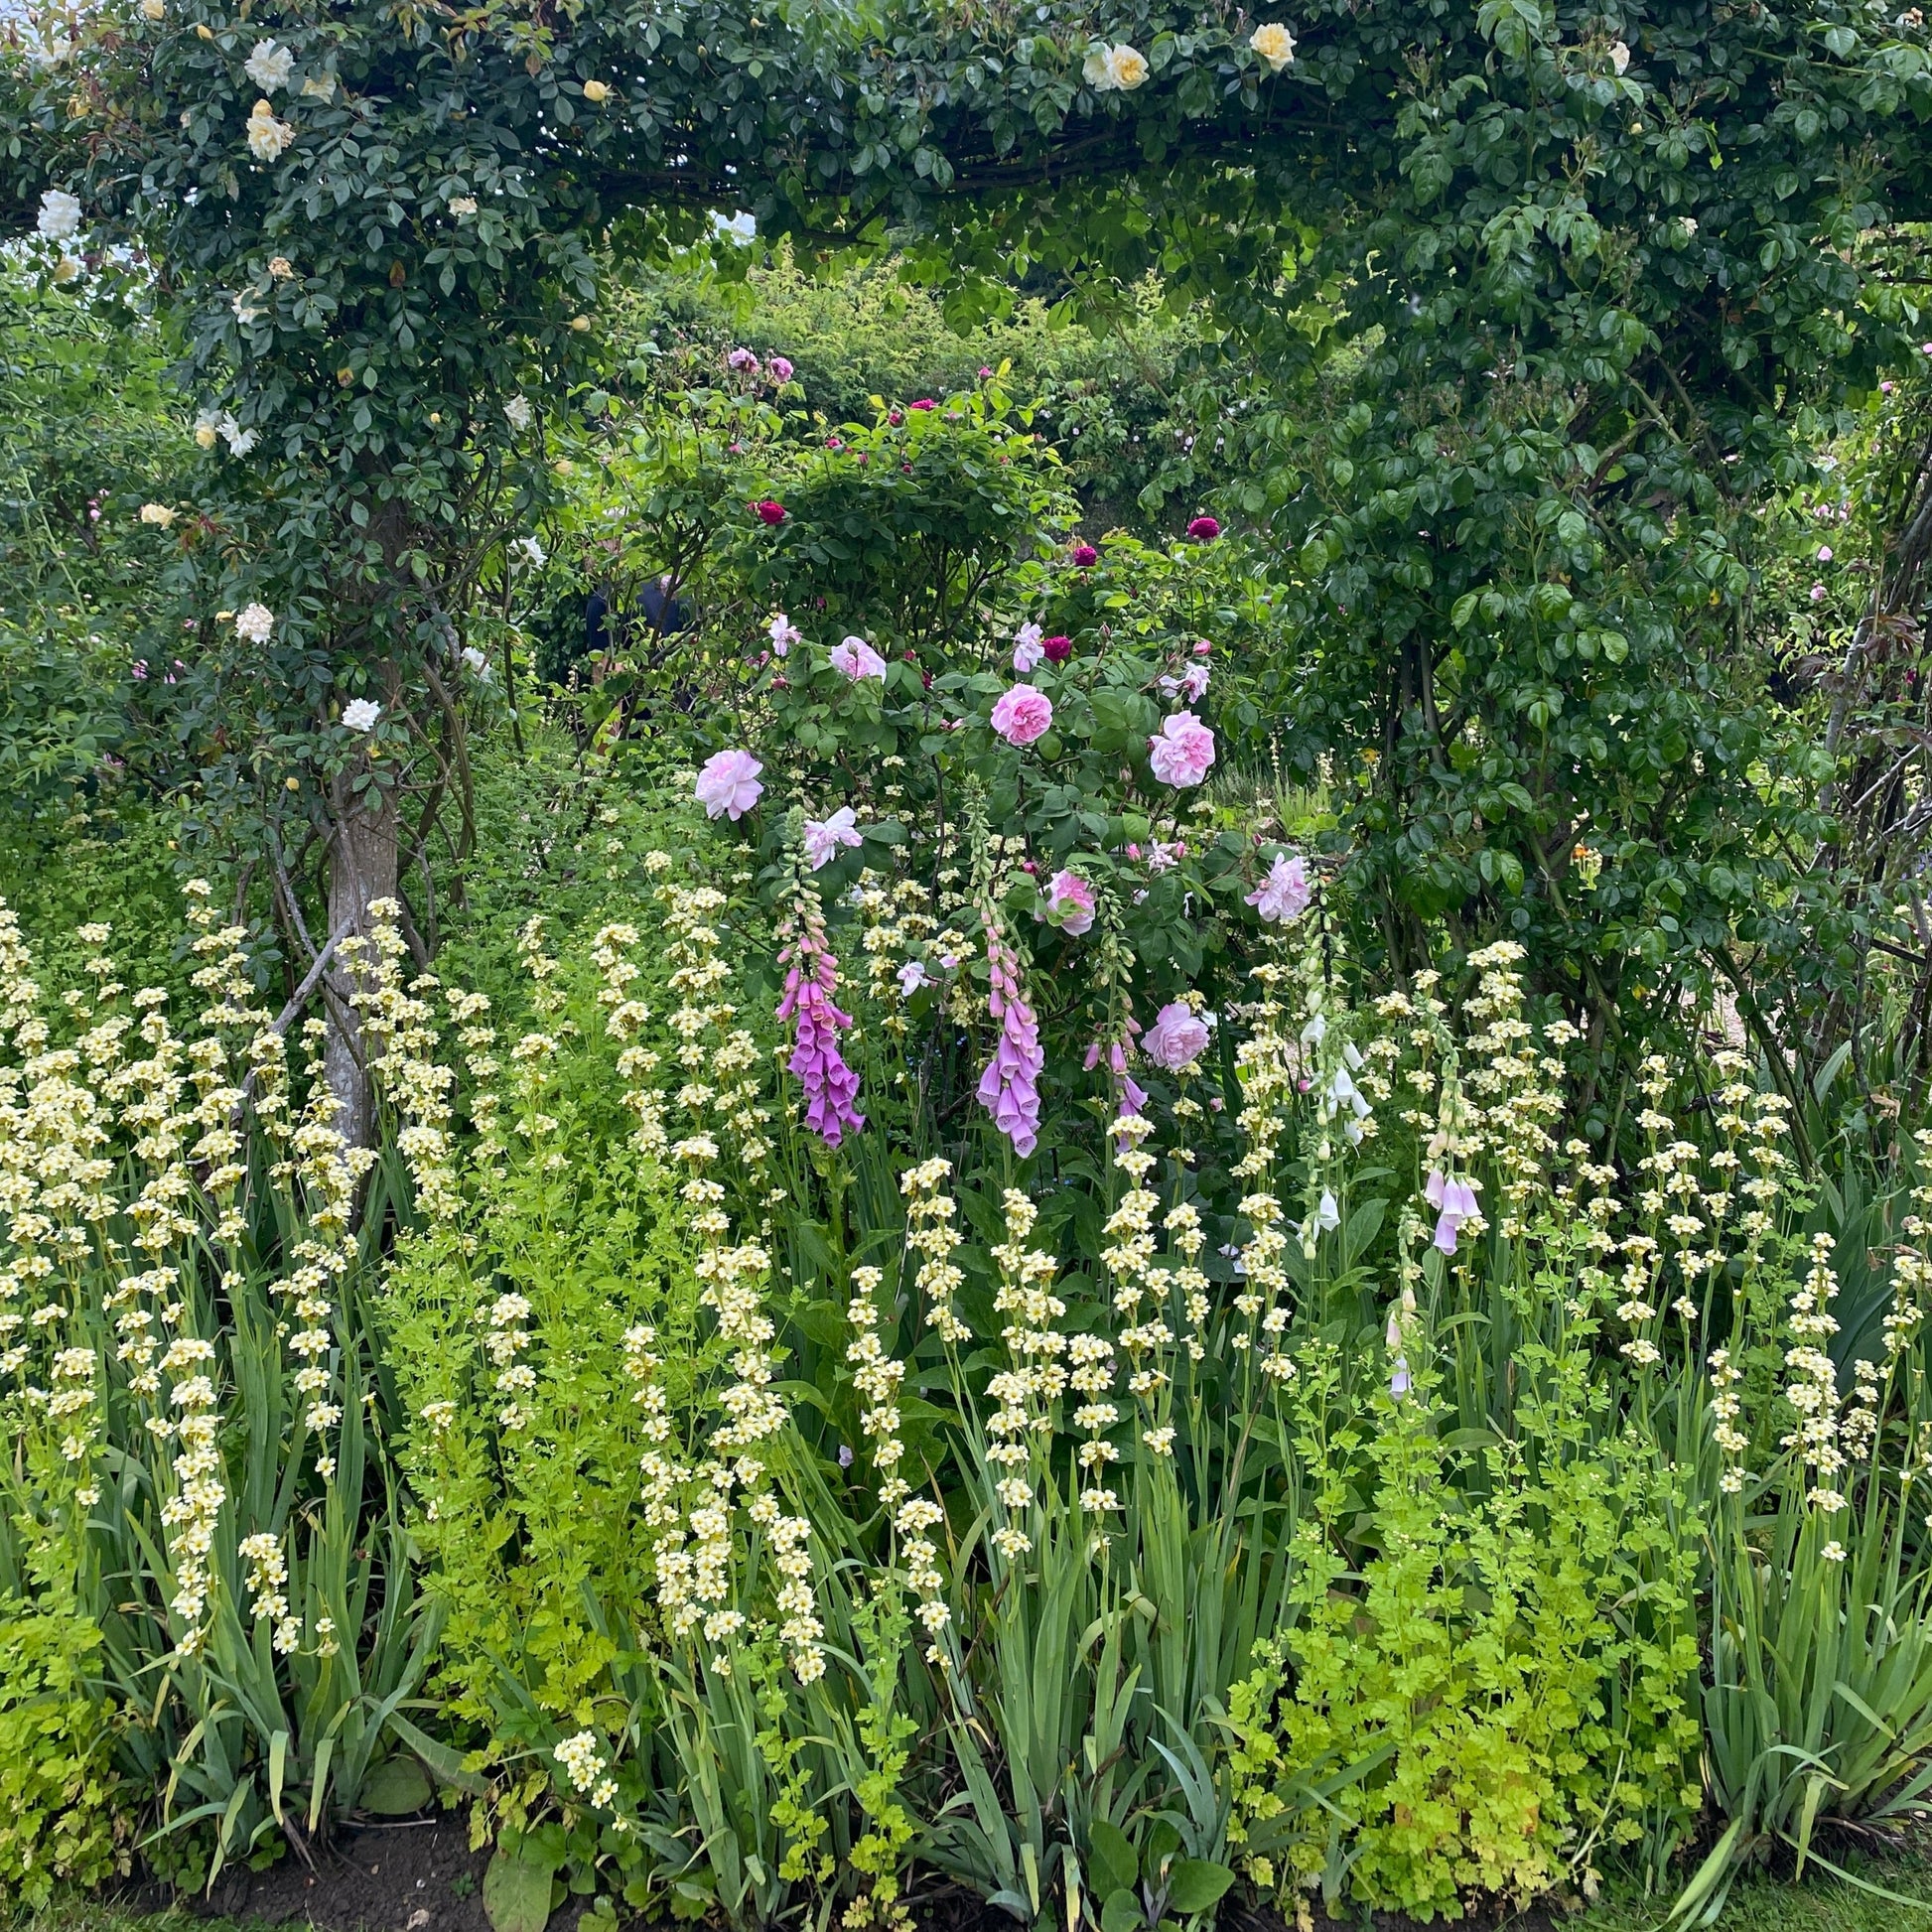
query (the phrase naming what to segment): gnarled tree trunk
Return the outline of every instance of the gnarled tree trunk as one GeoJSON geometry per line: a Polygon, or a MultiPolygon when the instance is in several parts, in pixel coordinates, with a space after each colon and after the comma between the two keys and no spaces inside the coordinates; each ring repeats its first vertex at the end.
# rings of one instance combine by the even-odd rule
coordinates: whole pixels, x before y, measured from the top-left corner
{"type": "MultiPolygon", "coordinates": [[[[340,773],[331,792],[335,825],[329,860],[329,930],[345,937],[369,934],[372,922],[369,907],[374,901],[395,896],[398,885],[398,811],[394,789],[371,782],[357,794],[352,783],[368,766],[340,773]]],[[[359,1022],[345,995],[348,974],[332,973],[326,983],[328,1032],[325,1048],[325,1077],[338,1102],[337,1127],[350,1147],[370,1147],[375,1142],[376,1110],[359,1022]]]]}

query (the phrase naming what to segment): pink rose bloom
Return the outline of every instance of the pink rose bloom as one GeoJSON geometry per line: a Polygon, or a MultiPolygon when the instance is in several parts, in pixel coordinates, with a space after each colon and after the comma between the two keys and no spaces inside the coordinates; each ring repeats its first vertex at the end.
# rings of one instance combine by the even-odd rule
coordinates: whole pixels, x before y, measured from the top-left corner
{"type": "Polygon", "coordinates": [[[762,522],[769,526],[776,526],[784,520],[786,512],[783,506],[773,499],[762,499],[754,506],[757,514],[762,522]]]}
{"type": "Polygon", "coordinates": [[[1827,593],[1826,585],[1819,582],[1814,582],[1810,589],[1810,600],[1814,603],[1819,603],[1825,600],[1827,593]]]}
{"type": "Polygon", "coordinates": [[[1192,646],[1193,655],[1200,658],[1204,658],[1210,655],[1212,646],[1207,639],[1198,639],[1192,646]]]}
{"type": "Polygon", "coordinates": [[[1217,539],[1220,533],[1220,527],[1217,520],[1210,515],[1203,514],[1195,516],[1188,524],[1186,530],[1188,536],[1197,541],[1207,542],[1217,539]]]}
{"type": "Polygon", "coordinates": [[[785,613],[780,612],[773,616],[768,625],[768,632],[773,652],[780,657],[785,656],[791,646],[801,641],[801,634],[785,613]]]}
{"type": "Polygon", "coordinates": [[[1143,1034],[1140,1042],[1141,1050],[1153,1063],[1170,1071],[1176,1071],[1192,1064],[1207,1047],[1210,1028],[1186,1003],[1174,1002],[1161,1008],[1154,1025],[1143,1034]]]}
{"type": "Polygon", "coordinates": [[[1044,657],[1041,638],[1041,629],[1038,624],[1030,622],[1022,625],[1016,635],[1013,665],[1017,674],[1025,676],[1035,670],[1044,657]]]}
{"type": "Polygon", "coordinates": [[[794,372],[794,366],[789,359],[781,355],[773,355],[767,365],[769,374],[779,384],[790,380],[794,372]]]}
{"type": "Polygon", "coordinates": [[[1092,886],[1071,870],[1060,870],[1049,882],[1044,912],[1035,915],[1048,919],[1063,931],[1072,936],[1084,935],[1094,923],[1095,901],[1092,886]]]}
{"type": "Polygon", "coordinates": [[[763,788],[758,777],[763,766],[759,760],[744,750],[733,750],[714,755],[703,766],[695,786],[695,798],[705,807],[708,817],[715,819],[723,815],[735,821],[756,807],[763,788]]]}
{"type": "Polygon", "coordinates": [[[1246,902],[1255,908],[1264,922],[1277,922],[1297,918],[1311,902],[1312,891],[1304,860],[1300,855],[1278,855],[1257,892],[1246,897],[1246,902]]]}
{"type": "Polygon", "coordinates": [[[740,346],[732,349],[727,356],[728,365],[733,371],[743,373],[756,372],[759,365],[756,353],[747,347],[740,346]]]}
{"type": "Polygon", "coordinates": [[[854,809],[847,805],[836,811],[825,821],[805,821],[802,833],[804,852],[812,872],[820,870],[834,858],[841,847],[856,848],[863,842],[856,826],[854,809]]]}
{"type": "Polygon", "coordinates": [[[1154,776],[1163,783],[1179,788],[1199,784],[1215,761],[1216,750],[1213,732],[1187,710],[1166,718],[1160,734],[1150,740],[1150,761],[1154,776]]]}
{"type": "Polygon", "coordinates": [[[1069,659],[1072,649],[1071,639],[1064,635],[1055,635],[1043,639],[1042,650],[1047,660],[1055,664],[1064,663],[1069,659]]]}
{"type": "Polygon", "coordinates": [[[990,723],[994,732],[1018,748],[1032,745],[1051,727],[1053,714],[1051,701],[1031,684],[1021,683],[1010,687],[993,706],[990,723]]]}
{"type": "Polygon", "coordinates": [[[933,410],[936,406],[934,400],[927,398],[922,398],[911,402],[908,406],[911,410],[924,412],[933,410]]]}
{"type": "Polygon", "coordinates": [[[1099,561],[1099,554],[1093,546],[1084,543],[1075,546],[1071,553],[1071,561],[1076,567],[1083,568],[1091,567],[1099,561]]]}
{"type": "Polygon", "coordinates": [[[880,653],[862,637],[848,636],[828,654],[831,665],[855,682],[867,678],[885,679],[887,665],[880,653]]]}

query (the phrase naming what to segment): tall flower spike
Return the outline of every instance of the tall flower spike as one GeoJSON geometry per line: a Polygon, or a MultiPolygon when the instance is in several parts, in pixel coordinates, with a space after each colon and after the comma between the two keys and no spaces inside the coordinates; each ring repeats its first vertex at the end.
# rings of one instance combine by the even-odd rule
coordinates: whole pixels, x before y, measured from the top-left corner
{"type": "Polygon", "coordinates": [[[820,902],[808,880],[801,815],[794,810],[786,828],[793,873],[791,908],[780,927],[780,962],[787,970],[776,1018],[795,1025],[794,1047],[787,1066],[806,1091],[806,1124],[831,1147],[838,1148],[846,1131],[863,1130],[866,1118],[856,1110],[859,1078],[843,1060],[837,1034],[853,1025],[852,1018],[836,1006],[837,960],[828,947],[820,902]]]}
{"type": "Polygon", "coordinates": [[[1044,1064],[1035,1016],[1025,998],[1019,957],[1007,940],[989,898],[984,910],[988,962],[991,980],[990,1012],[1002,1031],[992,1058],[984,1070],[978,1086],[978,1098],[1022,1158],[1034,1154],[1041,1109],[1037,1081],[1044,1064]]]}

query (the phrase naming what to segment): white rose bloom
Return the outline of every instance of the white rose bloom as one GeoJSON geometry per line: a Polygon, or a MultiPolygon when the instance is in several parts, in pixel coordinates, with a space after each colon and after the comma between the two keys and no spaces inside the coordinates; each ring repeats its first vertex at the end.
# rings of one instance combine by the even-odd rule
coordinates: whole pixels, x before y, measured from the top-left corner
{"type": "Polygon", "coordinates": [[[360,698],[351,701],[345,706],[342,716],[342,723],[348,730],[358,733],[368,733],[375,728],[381,718],[381,708],[372,699],[360,698]]]}
{"type": "Polygon", "coordinates": [[[83,210],[79,199],[66,191],[51,188],[43,193],[37,223],[38,232],[45,238],[58,241],[71,237],[79,227],[83,210]]]}
{"type": "Polygon", "coordinates": [[[460,217],[474,215],[478,210],[478,204],[474,197],[458,197],[452,199],[448,205],[452,214],[460,217]]]}
{"type": "Polygon", "coordinates": [[[1148,78],[1150,69],[1146,58],[1129,45],[1121,44],[1112,48],[1107,58],[1108,69],[1113,84],[1121,90],[1134,90],[1148,78]]]}
{"type": "Polygon", "coordinates": [[[461,660],[466,667],[474,673],[481,676],[486,673],[488,668],[488,660],[484,652],[475,645],[470,645],[465,647],[461,653],[461,660]]]}
{"type": "Polygon", "coordinates": [[[165,0],[141,0],[141,12],[143,17],[151,21],[159,21],[165,17],[165,0]]]}
{"type": "Polygon", "coordinates": [[[271,93],[287,85],[294,65],[292,52],[272,40],[264,40],[257,43],[244,65],[246,75],[265,93],[271,93]]]}
{"type": "Polygon", "coordinates": [[[1116,84],[1112,76],[1110,62],[1111,50],[1104,46],[1099,46],[1090,51],[1085,59],[1082,69],[1083,79],[1098,92],[1112,89],[1116,84]]]}
{"type": "Polygon", "coordinates": [[[170,526],[176,518],[177,512],[170,506],[156,502],[143,503],[138,518],[143,524],[164,527],[170,526]]]}
{"type": "Polygon", "coordinates": [[[292,125],[275,117],[267,99],[258,99],[246,123],[248,147],[257,160],[267,163],[275,161],[294,141],[295,131],[292,125]]]}
{"type": "Polygon", "coordinates": [[[522,396],[518,394],[503,405],[503,413],[513,430],[522,431],[529,429],[533,419],[533,413],[530,403],[522,396]]]}
{"type": "Polygon", "coordinates": [[[1629,48],[1619,40],[1610,45],[1608,52],[1614,71],[1619,75],[1623,74],[1629,67],[1631,56],[1629,48]]]}
{"type": "Polygon", "coordinates": [[[319,75],[312,75],[304,80],[300,92],[305,97],[314,97],[326,102],[333,99],[336,89],[336,77],[332,72],[319,75]]]}
{"type": "Polygon", "coordinates": [[[517,539],[512,547],[528,565],[534,568],[540,568],[547,560],[546,554],[538,539],[533,534],[517,539]]]}
{"type": "Polygon", "coordinates": [[[1249,44],[1252,50],[1271,71],[1278,73],[1294,61],[1296,43],[1286,27],[1277,23],[1258,26],[1251,35],[1249,44]]]}
{"type": "Polygon", "coordinates": [[[224,432],[230,455],[236,458],[244,458],[250,454],[258,442],[258,433],[251,429],[244,429],[237,426],[224,432]]]}
{"type": "Polygon", "coordinates": [[[266,606],[256,602],[245,606],[237,615],[234,621],[236,633],[248,641],[258,644],[267,642],[272,633],[274,621],[273,615],[266,606]]]}

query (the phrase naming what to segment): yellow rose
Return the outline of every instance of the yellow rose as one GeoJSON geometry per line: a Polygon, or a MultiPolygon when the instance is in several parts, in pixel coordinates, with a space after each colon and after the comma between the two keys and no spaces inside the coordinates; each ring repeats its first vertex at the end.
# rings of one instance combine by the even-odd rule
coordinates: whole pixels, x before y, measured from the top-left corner
{"type": "Polygon", "coordinates": [[[1146,58],[1130,46],[1123,44],[1113,47],[1108,57],[1108,70],[1113,85],[1122,90],[1134,90],[1147,79],[1150,69],[1146,58]]]}
{"type": "Polygon", "coordinates": [[[594,103],[601,103],[610,97],[611,89],[607,83],[597,79],[591,79],[584,82],[582,91],[586,99],[594,103]]]}
{"type": "Polygon", "coordinates": [[[570,326],[573,331],[579,333],[588,333],[592,327],[592,322],[588,315],[580,314],[573,318],[570,326]]]}
{"type": "Polygon", "coordinates": [[[140,11],[145,18],[151,21],[159,21],[165,17],[165,0],[141,0],[140,11]]]}
{"type": "Polygon", "coordinates": [[[212,426],[205,424],[195,430],[195,440],[200,448],[206,451],[213,448],[216,440],[216,432],[212,426]]]}
{"type": "Polygon", "coordinates": [[[1286,27],[1277,23],[1259,25],[1251,36],[1249,46],[1273,73],[1278,73],[1294,61],[1296,43],[1286,27]]]}

